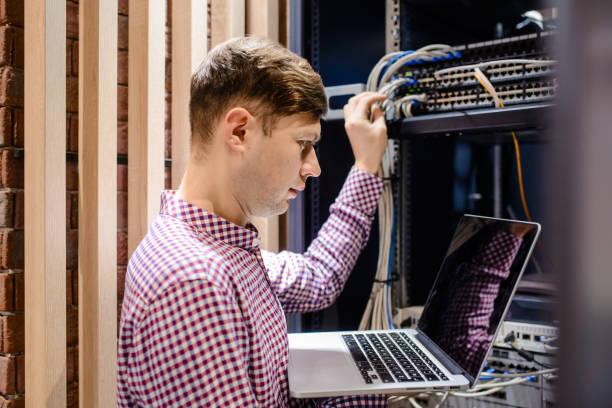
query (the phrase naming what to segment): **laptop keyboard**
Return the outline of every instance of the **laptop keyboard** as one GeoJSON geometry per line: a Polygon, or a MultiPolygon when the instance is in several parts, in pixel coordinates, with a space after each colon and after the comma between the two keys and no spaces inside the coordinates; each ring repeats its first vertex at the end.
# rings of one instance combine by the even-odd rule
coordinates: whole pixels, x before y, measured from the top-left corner
{"type": "Polygon", "coordinates": [[[402,332],[386,333],[346,334],[342,337],[365,382],[369,385],[379,378],[382,383],[425,381],[444,381],[449,380],[444,374],[410,338],[402,332]]]}

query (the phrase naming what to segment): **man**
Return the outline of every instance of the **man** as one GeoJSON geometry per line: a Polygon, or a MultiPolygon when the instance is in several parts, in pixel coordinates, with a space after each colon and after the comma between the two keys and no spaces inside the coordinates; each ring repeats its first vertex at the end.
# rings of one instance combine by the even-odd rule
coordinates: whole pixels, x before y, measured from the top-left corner
{"type": "MultiPolygon", "coordinates": [[[[289,397],[287,377],[288,352],[285,314],[319,310],[330,305],[341,291],[361,249],[365,246],[383,183],[375,176],[387,143],[386,126],[377,103],[385,97],[370,92],[353,97],[344,109],[345,125],[356,160],[323,228],[304,255],[283,252],[278,255],[259,250],[259,237],[250,220],[284,213],[310,176],[317,177],[321,172],[313,146],[320,138],[320,118],[328,108],[321,79],[304,60],[277,44],[252,38],[230,40],[212,50],[192,78],[190,113],[192,137],[190,160],[178,192],[163,191],[160,214],[129,261],[121,319],[118,366],[118,405],[124,407],[179,407],[204,406],[271,407],[307,404],[289,397]]],[[[329,399],[317,402],[321,406],[386,406],[384,396],[329,399]]]]}

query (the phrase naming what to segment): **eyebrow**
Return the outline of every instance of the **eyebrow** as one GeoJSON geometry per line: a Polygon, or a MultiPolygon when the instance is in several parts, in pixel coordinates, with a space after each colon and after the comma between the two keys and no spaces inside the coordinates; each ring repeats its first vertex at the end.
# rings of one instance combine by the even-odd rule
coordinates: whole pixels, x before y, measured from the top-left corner
{"type": "Polygon", "coordinates": [[[311,142],[316,143],[321,140],[321,135],[318,133],[308,133],[300,135],[303,137],[312,137],[313,141],[311,142]]]}

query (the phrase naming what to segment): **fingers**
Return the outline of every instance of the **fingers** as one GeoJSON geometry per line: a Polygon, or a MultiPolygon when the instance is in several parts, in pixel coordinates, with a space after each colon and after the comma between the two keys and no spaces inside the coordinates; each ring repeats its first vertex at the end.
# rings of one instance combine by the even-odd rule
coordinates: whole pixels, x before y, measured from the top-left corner
{"type": "Polygon", "coordinates": [[[372,122],[377,123],[383,116],[381,109],[379,105],[374,105],[371,110],[372,118],[372,122]]]}
{"type": "Polygon", "coordinates": [[[358,102],[356,108],[356,112],[360,115],[364,115],[362,116],[368,117],[368,113],[371,111],[372,105],[377,102],[380,102],[386,99],[387,96],[375,93],[371,95],[364,95],[358,102]]]}
{"type": "Polygon", "coordinates": [[[371,105],[377,102],[380,102],[386,99],[385,95],[373,92],[364,92],[350,98],[347,104],[344,108],[345,114],[345,118],[349,114],[354,114],[359,117],[364,118],[368,118],[368,114],[371,110],[371,105]]]}

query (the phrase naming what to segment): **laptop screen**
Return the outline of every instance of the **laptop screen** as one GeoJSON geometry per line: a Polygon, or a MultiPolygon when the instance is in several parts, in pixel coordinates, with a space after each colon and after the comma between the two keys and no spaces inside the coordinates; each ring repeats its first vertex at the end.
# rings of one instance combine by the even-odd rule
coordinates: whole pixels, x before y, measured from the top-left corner
{"type": "Polygon", "coordinates": [[[539,233],[539,224],[528,223],[473,216],[464,216],[460,221],[431,292],[418,325],[420,329],[474,379],[478,378],[489,349],[526,263],[539,233]]]}

